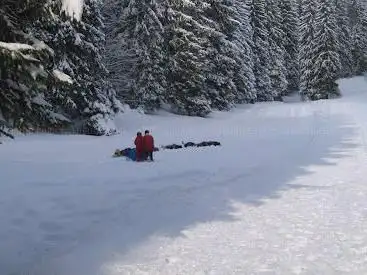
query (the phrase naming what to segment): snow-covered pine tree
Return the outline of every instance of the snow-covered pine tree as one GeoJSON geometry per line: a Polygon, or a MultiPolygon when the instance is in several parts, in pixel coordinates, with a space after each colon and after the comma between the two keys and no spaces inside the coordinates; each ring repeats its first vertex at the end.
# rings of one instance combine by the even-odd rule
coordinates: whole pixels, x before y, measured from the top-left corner
{"type": "Polygon", "coordinates": [[[267,24],[269,36],[270,74],[269,74],[271,82],[272,91],[274,99],[281,100],[281,96],[287,94],[288,90],[287,72],[285,58],[286,50],[284,46],[285,36],[282,26],[282,16],[281,11],[279,7],[279,0],[267,0],[267,24]]]}
{"type": "Polygon", "coordinates": [[[266,9],[266,0],[252,0],[252,14],[251,14],[253,33],[253,37],[254,45],[253,43],[254,61],[254,73],[256,81],[255,82],[255,88],[257,92],[257,101],[272,101],[276,95],[273,91],[271,85],[271,81],[270,77],[271,67],[270,48],[269,41],[269,34],[267,21],[268,19],[266,9]]]}
{"type": "Polygon", "coordinates": [[[299,44],[300,52],[299,56],[300,70],[300,81],[301,95],[303,99],[307,100],[307,94],[311,89],[311,81],[314,77],[316,68],[313,62],[314,58],[313,57],[314,52],[312,47],[315,40],[315,30],[316,8],[314,0],[300,0],[300,40],[299,44]]]}
{"type": "Polygon", "coordinates": [[[367,71],[367,9],[365,1],[361,0],[352,0],[350,4],[349,16],[350,20],[350,26],[352,30],[352,47],[353,69],[353,74],[360,75],[367,71]]]}
{"type": "Polygon", "coordinates": [[[165,79],[164,48],[164,29],[162,24],[164,8],[161,2],[156,0],[123,0],[122,12],[114,29],[109,31],[112,39],[107,48],[108,54],[107,64],[112,76],[114,85],[118,90],[119,96],[132,107],[141,107],[146,111],[150,112],[160,107],[164,97],[166,83],[165,79]]]}
{"type": "Polygon", "coordinates": [[[167,62],[169,70],[167,70],[167,87],[166,100],[170,107],[171,111],[180,114],[195,116],[205,116],[211,112],[211,104],[210,97],[207,93],[206,80],[206,74],[208,66],[208,52],[212,46],[209,40],[208,34],[213,32],[209,27],[198,22],[203,13],[203,9],[206,3],[198,0],[187,1],[181,0],[167,1],[165,34],[167,46],[167,62]]]}
{"type": "Polygon", "coordinates": [[[231,108],[239,94],[239,90],[243,87],[237,87],[237,84],[242,85],[242,83],[236,83],[235,78],[242,77],[237,74],[242,66],[242,56],[237,46],[233,41],[234,39],[233,34],[238,26],[233,19],[235,12],[232,0],[207,0],[207,5],[203,5],[203,15],[199,21],[201,24],[211,26],[208,29],[209,40],[212,46],[208,48],[208,63],[206,79],[206,86],[208,90],[208,95],[213,109],[223,110],[227,110],[231,108]]]}
{"type": "Polygon", "coordinates": [[[146,23],[141,30],[142,34],[137,42],[141,45],[139,49],[135,43],[136,48],[141,52],[138,52],[139,57],[133,77],[135,80],[133,88],[134,94],[134,99],[138,100],[139,104],[147,112],[151,112],[159,109],[164,101],[164,96],[166,89],[166,77],[165,73],[167,68],[165,62],[166,57],[164,47],[164,28],[161,21],[163,21],[163,7],[159,5],[157,0],[151,1],[145,1],[146,16],[144,15],[146,23]]]}
{"type": "MultiPolygon", "coordinates": [[[[297,11],[298,17],[299,19],[302,14],[302,1],[304,0],[296,0],[297,4],[297,11]]],[[[300,24],[300,20],[298,20],[299,25],[300,24]]],[[[300,27],[300,26],[301,25],[297,26],[300,27]]],[[[299,37],[300,39],[300,36],[299,37]]]]}
{"type": "Polygon", "coordinates": [[[37,127],[45,128],[51,125],[51,109],[49,103],[44,100],[44,93],[46,90],[46,83],[48,78],[48,74],[43,68],[43,64],[47,63],[47,59],[50,53],[45,49],[38,48],[28,44],[10,43],[0,42],[0,70],[1,74],[0,83],[0,109],[6,122],[10,123],[10,128],[16,128],[22,131],[26,131],[32,128],[37,127]]]}
{"type": "Polygon", "coordinates": [[[104,119],[108,119],[117,109],[118,102],[116,100],[114,92],[109,84],[105,82],[107,75],[107,71],[102,62],[102,58],[101,54],[103,50],[104,36],[102,30],[101,4],[100,0],[93,0],[85,1],[81,22],[65,13],[62,8],[62,0],[57,1],[48,1],[44,7],[45,10],[51,10],[53,15],[53,20],[49,20],[42,18],[33,24],[33,30],[34,34],[51,46],[55,53],[55,63],[54,68],[68,75],[72,78],[73,84],[69,87],[51,87],[48,94],[48,98],[57,112],[61,113],[73,121],[73,127],[82,133],[96,135],[106,134],[115,129],[105,129],[101,128],[104,123],[104,119]]]}
{"type": "Polygon", "coordinates": [[[254,70],[253,35],[253,30],[251,24],[251,4],[252,0],[234,0],[234,20],[237,25],[236,29],[232,35],[233,42],[237,45],[238,53],[241,57],[241,59],[238,63],[239,67],[235,74],[234,79],[238,91],[236,99],[236,103],[252,103],[256,101],[255,79],[254,70]]]}
{"type": "Polygon", "coordinates": [[[49,69],[55,69],[63,73],[69,74],[73,78],[72,85],[65,87],[59,87],[51,85],[48,92],[47,97],[51,102],[55,110],[65,115],[71,119],[75,119],[77,116],[77,105],[74,103],[73,98],[77,93],[76,89],[77,83],[74,78],[74,73],[70,67],[68,60],[68,55],[73,53],[74,37],[75,31],[71,23],[71,18],[64,13],[62,9],[62,0],[46,0],[43,7],[44,13],[50,12],[53,17],[48,17],[42,16],[31,25],[28,31],[41,40],[42,40],[53,49],[55,54],[54,59],[54,63],[48,64],[49,69]]]}
{"type": "Polygon", "coordinates": [[[288,83],[288,93],[294,92],[299,89],[300,78],[298,57],[299,53],[299,14],[298,1],[294,0],[279,0],[280,7],[282,20],[282,29],[285,35],[283,42],[285,49],[285,66],[287,70],[287,74],[286,76],[288,83]]]}
{"type": "Polygon", "coordinates": [[[311,100],[326,99],[340,95],[337,83],[336,82],[339,76],[341,64],[340,65],[339,51],[340,47],[338,39],[335,0],[323,0],[317,2],[317,8],[315,22],[315,32],[311,50],[313,58],[311,61],[314,65],[314,75],[310,82],[311,89],[307,91],[307,95],[311,100]]]}
{"type": "MultiPolygon", "coordinates": [[[[26,27],[33,21],[40,17],[46,17],[51,14],[45,14],[41,11],[45,1],[34,1],[22,2],[10,1],[2,1],[0,5],[0,42],[0,75],[0,116],[1,124],[0,129],[6,126],[10,128],[16,128],[22,131],[26,131],[33,128],[43,128],[54,127],[68,123],[66,119],[54,113],[51,104],[45,100],[47,92],[47,83],[52,81],[55,85],[58,83],[53,76],[52,71],[47,70],[48,64],[52,63],[53,52],[50,48],[30,34],[25,32],[26,27]]],[[[2,130],[2,134],[6,133],[2,130]]]]}
{"type": "Polygon", "coordinates": [[[353,73],[353,68],[352,45],[352,40],[350,24],[350,20],[348,16],[348,7],[349,1],[343,0],[335,0],[336,11],[337,21],[337,27],[338,39],[340,47],[338,51],[339,53],[341,65],[340,77],[350,77],[353,73]]]}
{"type": "Polygon", "coordinates": [[[123,11],[124,1],[118,0],[104,0],[103,9],[102,7],[102,12],[104,20],[104,24],[105,28],[104,29],[106,37],[106,44],[109,44],[115,38],[114,36],[114,32],[119,24],[119,20],[123,11]]]}
{"type": "Polygon", "coordinates": [[[83,111],[81,116],[86,118],[86,122],[83,126],[89,134],[98,135],[110,134],[116,129],[106,127],[104,122],[110,120],[120,109],[120,104],[116,97],[116,93],[108,79],[108,71],[104,65],[102,55],[105,51],[105,36],[103,31],[104,27],[103,23],[102,8],[103,0],[84,0],[83,12],[81,18],[81,24],[77,24],[79,34],[83,42],[82,44],[83,56],[87,61],[85,65],[89,68],[80,80],[82,86],[82,90],[86,95],[83,100],[89,105],[83,111]]]}
{"type": "Polygon", "coordinates": [[[133,58],[127,58],[127,52],[123,50],[123,40],[119,39],[119,35],[118,28],[125,1],[119,0],[105,0],[103,7],[103,15],[105,19],[104,23],[105,27],[104,30],[106,37],[106,49],[104,54],[104,58],[106,66],[109,71],[109,79],[116,90],[118,99],[126,96],[128,92],[129,82],[131,81],[130,72],[133,65],[133,61],[135,61],[135,53],[131,54],[133,58]]]}

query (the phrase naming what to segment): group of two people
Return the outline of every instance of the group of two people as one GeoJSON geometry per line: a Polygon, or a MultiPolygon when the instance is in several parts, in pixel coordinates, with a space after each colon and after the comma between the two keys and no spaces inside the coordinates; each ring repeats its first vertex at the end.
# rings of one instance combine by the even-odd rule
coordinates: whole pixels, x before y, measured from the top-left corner
{"type": "Polygon", "coordinates": [[[143,161],[148,159],[148,158],[152,161],[153,161],[154,143],[154,139],[152,135],[150,134],[149,130],[146,130],[144,136],[143,136],[141,132],[138,132],[134,142],[136,147],[136,160],[139,161],[143,161]]]}

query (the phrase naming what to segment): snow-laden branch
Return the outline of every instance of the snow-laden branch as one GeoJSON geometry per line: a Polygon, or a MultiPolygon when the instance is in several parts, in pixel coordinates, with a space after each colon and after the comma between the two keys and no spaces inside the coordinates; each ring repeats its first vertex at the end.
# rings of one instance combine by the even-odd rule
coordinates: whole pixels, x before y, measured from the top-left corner
{"type": "Polygon", "coordinates": [[[84,0],[63,0],[63,10],[65,10],[69,16],[73,17],[77,20],[81,20],[81,16],[82,16],[84,0]]]}

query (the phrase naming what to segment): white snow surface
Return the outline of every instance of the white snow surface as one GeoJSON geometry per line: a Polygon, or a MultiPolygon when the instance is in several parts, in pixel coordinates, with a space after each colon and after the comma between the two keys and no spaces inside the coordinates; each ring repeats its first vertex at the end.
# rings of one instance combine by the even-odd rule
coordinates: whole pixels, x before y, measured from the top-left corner
{"type": "Polygon", "coordinates": [[[302,103],[289,99],[284,103],[267,103],[249,106],[245,105],[229,113],[215,113],[208,119],[175,116],[164,113],[148,116],[129,111],[115,122],[124,127],[121,135],[105,137],[39,135],[24,136],[0,145],[0,273],[4,275],[15,274],[51,275],[190,274],[367,274],[367,162],[366,158],[367,110],[367,83],[363,77],[340,80],[343,97],[335,100],[302,103]],[[150,129],[158,145],[184,141],[219,140],[222,147],[184,149],[173,151],[160,151],[155,154],[156,162],[140,163],[110,157],[115,149],[131,146],[136,131],[150,129]]]}

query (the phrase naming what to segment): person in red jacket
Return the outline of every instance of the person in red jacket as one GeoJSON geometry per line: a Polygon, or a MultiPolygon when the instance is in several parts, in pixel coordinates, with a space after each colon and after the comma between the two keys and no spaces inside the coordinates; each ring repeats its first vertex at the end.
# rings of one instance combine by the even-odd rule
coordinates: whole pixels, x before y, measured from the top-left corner
{"type": "Polygon", "coordinates": [[[145,159],[148,159],[148,156],[152,162],[153,160],[154,143],[154,139],[153,137],[147,129],[143,138],[143,143],[145,154],[145,159]]]}
{"type": "Polygon", "coordinates": [[[134,143],[136,147],[136,161],[140,161],[144,160],[144,152],[143,137],[141,132],[138,132],[136,137],[134,143]]]}

